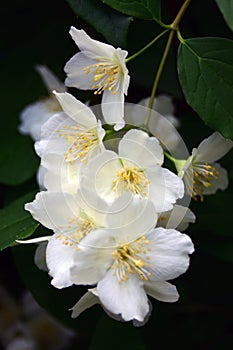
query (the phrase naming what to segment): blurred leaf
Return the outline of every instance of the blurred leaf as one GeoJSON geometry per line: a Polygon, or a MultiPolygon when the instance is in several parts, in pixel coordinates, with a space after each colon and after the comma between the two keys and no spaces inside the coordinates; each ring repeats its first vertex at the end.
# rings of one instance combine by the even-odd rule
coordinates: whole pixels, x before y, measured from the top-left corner
{"type": "Polygon", "coordinates": [[[105,3],[117,10],[128,15],[143,19],[160,19],[160,0],[101,0],[105,3]]]}
{"type": "Polygon", "coordinates": [[[24,210],[24,204],[32,200],[36,192],[32,192],[16,200],[9,205],[5,208],[0,210],[0,248],[1,250],[14,244],[16,239],[23,239],[29,237],[36,229],[40,224],[34,220],[28,212],[24,210]]]}
{"type": "Polygon", "coordinates": [[[122,47],[126,47],[126,39],[129,25],[132,18],[118,13],[118,12],[101,3],[101,0],[66,0],[77,15],[81,17],[85,21],[92,26],[107,39],[107,41],[111,43],[122,47]]]}
{"type": "Polygon", "coordinates": [[[224,18],[229,27],[233,30],[233,0],[216,0],[217,3],[221,12],[222,12],[224,18]]]}
{"type": "Polygon", "coordinates": [[[227,138],[233,139],[233,100],[232,96],[233,58],[233,41],[222,38],[196,38],[184,40],[180,45],[178,55],[178,70],[179,78],[186,100],[191,106],[210,127],[220,132],[227,138]]]}
{"type": "Polygon", "coordinates": [[[1,150],[0,157],[0,182],[4,184],[11,185],[16,185],[20,184],[34,176],[39,166],[39,159],[36,155],[33,147],[33,143],[29,137],[22,136],[14,132],[10,135],[4,135],[2,131],[0,138],[0,146],[1,150]]]}
{"type": "Polygon", "coordinates": [[[140,329],[136,328],[130,323],[123,323],[112,319],[106,315],[103,315],[98,323],[91,342],[90,350],[101,350],[108,349],[110,346],[104,347],[104,344],[111,344],[111,349],[112,350],[127,349],[142,350],[146,349],[141,336],[140,329]]]}
{"type": "MultiPolygon", "coordinates": [[[[86,292],[87,288],[76,286],[72,286],[68,288],[58,289],[51,285],[51,280],[47,272],[41,270],[35,265],[34,260],[35,250],[38,245],[32,244],[22,245],[12,248],[12,249],[16,264],[22,279],[33,295],[41,307],[45,309],[64,324],[78,331],[81,336],[83,331],[85,336],[90,337],[93,329],[99,317],[101,310],[99,306],[93,307],[82,313],[78,318],[74,319],[71,318],[71,313],[69,309],[74,306],[81,296],[86,292]]],[[[40,226],[35,233],[35,235],[46,235],[51,234],[51,231],[40,226]]]]}

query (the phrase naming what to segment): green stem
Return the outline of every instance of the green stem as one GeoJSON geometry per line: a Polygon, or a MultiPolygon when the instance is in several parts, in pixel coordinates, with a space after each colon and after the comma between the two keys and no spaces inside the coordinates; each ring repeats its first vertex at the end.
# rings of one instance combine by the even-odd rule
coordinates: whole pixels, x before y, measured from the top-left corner
{"type": "Polygon", "coordinates": [[[152,90],[148,106],[148,111],[144,122],[144,126],[147,127],[148,127],[149,122],[151,113],[151,109],[153,105],[154,98],[157,90],[159,81],[166,61],[174,35],[175,31],[173,30],[171,30],[169,34],[168,40],[166,46],[161,60],[156,74],[152,90]]]}
{"type": "Polygon", "coordinates": [[[126,63],[133,59],[142,53],[152,45],[159,39],[167,32],[169,31],[169,28],[168,28],[162,32],[157,36],[149,43],[144,47],[140,50],[131,56],[126,59],[125,62],[126,63]]]}
{"type": "Polygon", "coordinates": [[[146,129],[148,126],[151,114],[151,109],[153,105],[154,98],[157,91],[158,85],[164,66],[166,60],[169,52],[174,35],[175,31],[179,33],[177,34],[181,36],[179,32],[179,24],[191,0],[185,0],[185,1],[180,9],[173,22],[169,25],[170,31],[167,43],[161,60],[155,78],[150,98],[148,106],[148,110],[143,125],[146,129]]]}
{"type": "Polygon", "coordinates": [[[164,150],[164,155],[171,161],[175,164],[176,160],[168,153],[165,151],[164,150]]]}
{"type": "Polygon", "coordinates": [[[187,7],[188,7],[190,2],[192,1],[190,0],[186,0],[183,4],[179,11],[174,20],[170,26],[171,29],[177,31],[178,29],[179,24],[183,16],[186,11],[187,7]]]}

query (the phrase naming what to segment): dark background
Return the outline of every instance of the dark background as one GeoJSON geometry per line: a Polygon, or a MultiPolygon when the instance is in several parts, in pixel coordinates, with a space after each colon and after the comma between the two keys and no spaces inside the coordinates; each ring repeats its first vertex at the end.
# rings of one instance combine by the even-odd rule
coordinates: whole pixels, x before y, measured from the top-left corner
{"type": "MultiPolygon", "coordinates": [[[[118,323],[108,318],[98,306],[88,311],[77,320],[71,320],[68,308],[72,306],[85,289],[73,287],[68,290],[58,291],[50,286],[48,276],[33,266],[34,246],[8,248],[0,253],[0,284],[4,285],[16,299],[20,297],[27,284],[40,304],[45,307],[55,316],[60,315],[63,322],[77,331],[77,338],[71,348],[80,349],[104,349],[127,348],[144,349],[139,345],[135,348],[135,336],[143,340],[146,349],[167,349],[171,347],[194,350],[223,350],[233,348],[233,284],[232,280],[233,244],[232,219],[233,168],[231,151],[220,163],[228,169],[230,182],[229,189],[225,192],[206,198],[203,203],[195,202],[190,205],[197,217],[197,222],[187,230],[194,242],[196,250],[191,259],[191,264],[187,273],[174,281],[180,293],[180,301],[174,304],[161,303],[153,300],[153,312],[147,325],[135,331],[131,325],[118,323]]],[[[0,152],[5,152],[5,139],[10,144],[15,142],[20,111],[28,104],[44,96],[46,91],[34,68],[35,64],[47,64],[62,81],[65,77],[63,69],[66,62],[77,50],[68,33],[71,25],[85,29],[91,36],[102,41],[106,40],[83,20],[78,19],[65,0],[51,0],[35,2],[29,0],[13,1],[1,3],[0,39],[1,99],[1,131],[0,152]]],[[[186,103],[179,85],[175,69],[175,55],[179,42],[175,40],[161,79],[158,93],[167,92],[173,95],[176,108],[176,115],[180,118],[182,126],[180,132],[190,150],[213,131],[206,126],[186,103]]],[[[233,37],[226,25],[214,1],[192,1],[181,25],[183,37],[212,36],[233,37]]],[[[143,55],[128,66],[132,76],[127,102],[136,102],[149,95],[155,72],[165,44],[163,40],[155,48],[151,48],[143,55]]],[[[24,161],[25,172],[33,164],[29,175],[25,177],[21,183],[12,185],[1,182],[1,207],[5,206],[23,194],[37,188],[35,177],[38,160],[33,150],[33,143],[28,137],[24,137],[27,144],[24,161]]],[[[153,38],[158,28],[154,23],[135,19],[131,24],[128,37],[128,51],[132,54],[153,38]]],[[[162,1],[165,22],[169,22],[177,13],[183,1],[162,1]]],[[[8,163],[10,158],[10,172],[17,172],[17,147],[12,158],[12,149],[7,157],[8,163]]],[[[90,97],[96,102],[88,92],[73,92],[83,101],[90,97]]]]}

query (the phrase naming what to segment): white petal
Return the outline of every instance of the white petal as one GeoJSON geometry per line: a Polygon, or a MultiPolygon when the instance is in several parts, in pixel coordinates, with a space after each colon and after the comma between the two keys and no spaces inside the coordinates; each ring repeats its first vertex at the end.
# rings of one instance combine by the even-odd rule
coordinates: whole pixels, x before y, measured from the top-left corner
{"type": "Polygon", "coordinates": [[[119,130],[124,127],[125,123],[124,118],[124,94],[122,88],[119,88],[114,94],[110,91],[106,90],[103,92],[103,96],[101,105],[103,116],[107,124],[111,125],[115,124],[114,130],[119,130]]]}
{"type": "Polygon", "coordinates": [[[146,133],[140,130],[132,129],[125,134],[121,140],[119,144],[119,153],[120,157],[127,158],[135,162],[140,165],[144,169],[157,165],[161,165],[163,162],[163,151],[158,141],[155,137],[151,137],[146,133]]]}
{"type": "MultiPolygon", "coordinates": [[[[60,125],[69,118],[62,112],[54,114],[42,125],[40,138],[35,144],[35,150],[37,154],[41,157],[47,152],[52,151],[51,146],[52,145],[51,141],[58,136],[56,130],[59,126],[60,125]]],[[[56,149],[62,148],[60,147],[58,142],[56,149]]]]}
{"type": "Polygon", "coordinates": [[[47,66],[43,65],[36,65],[35,68],[36,70],[40,75],[49,93],[50,93],[54,90],[59,91],[57,92],[62,92],[66,91],[66,87],[65,86],[55,75],[47,66]]]}
{"type": "Polygon", "coordinates": [[[229,181],[228,180],[228,175],[226,170],[219,165],[221,164],[216,163],[212,163],[214,164],[210,164],[219,172],[218,177],[217,179],[213,178],[210,183],[212,185],[208,188],[205,188],[204,193],[204,195],[213,194],[219,189],[221,190],[225,190],[228,186],[229,181]]]}
{"type": "Polygon", "coordinates": [[[160,301],[167,302],[175,302],[179,299],[179,295],[175,286],[167,282],[163,281],[158,281],[154,283],[145,282],[145,289],[147,293],[147,294],[160,301]]]}
{"type": "Polygon", "coordinates": [[[112,190],[113,185],[112,182],[116,176],[116,172],[122,169],[122,165],[121,165],[117,154],[114,152],[106,150],[100,154],[90,160],[87,166],[83,169],[82,178],[80,183],[80,187],[84,196],[88,199],[86,199],[90,206],[95,206],[95,198],[99,196],[107,201],[112,202],[115,196],[114,192],[112,190]],[[88,195],[90,188],[95,197],[88,195]],[[86,196],[85,193],[85,189],[88,190],[86,196]]]}
{"type": "Polygon", "coordinates": [[[92,58],[87,57],[84,53],[80,52],[79,52],[70,59],[66,64],[64,68],[65,71],[67,75],[67,77],[65,81],[66,86],[75,87],[79,89],[86,90],[90,89],[92,90],[95,83],[94,82],[94,70],[89,70],[91,71],[87,74],[85,71],[85,69],[92,65],[96,64],[96,60],[92,58]]]}
{"type": "Polygon", "coordinates": [[[79,211],[79,207],[75,198],[71,195],[67,193],[61,193],[42,191],[36,195],[36,197],[34,201],[25,205],[26,210],[30,211],[31,215],[44,226],[54,230],[61,230],[61,224],[66,226],[70,217],[76,217],[79,211]]]}
{"type": "Polygon", "coordinates": [[[179,232],[175,230],[171,229],[156,228],[149,233],[147,237],[150,243],[149,244],[151,251],[146,252],[149,257],[150,268],[148,268],[152,274],[150,278],[151,281],[163,281],[175,278],[184,273],[187,269],[189,265],[189,255],[194,251],[193,244],[190,238],[186,235],[179,232]]]}
{"type": "Polygon", "coordinates": [[[172,210],[168,212],[162,213],[158,220],[158,226],[160,226],[169,229],[176,229],[179,231],[184,231],[188,227],[189,223],[194,223],[196,218],[194,214],[189,208],[179,205],[175,204],[172,210]]]}
{"type": "Polygon", "coordinates": [[[183,181],[176,175],[167,169],[159,167],[155,167],[145,172],[147,177],[150,182],[149,187],[149,198],[153,203],[157,212],[161,212],[173,209],[173,204],[174,204],[178,198],[182,198],[184,194],[184,188],[183,181]]]}
{"type": "Polygon", "coordinates": [[[31,104],[24,108],[20,115],[21,124],[19,126],[19,132],[23,134],[27,134],[31,136],[34,141],[40,140],[41,136],[41,129],[43,124],[48,120],[56,113],[55,111],[48,108],[48,104],[50,100],[52,101],[52,99],[48,98],[48,99],[31,104]]]}
{"type": "Polygon", "coordinates": [[[91,288],[90,290],[82,296],[79,300],[70,310],[72,310],[71,318],[76,318],[83,312],[87,309],[99,303],[99,299],[96,295],[92,293],[91,288]]]}
{"type": "Polygon", "coordinates": [[[149,306],[147,297],[142,283],[136,277],[132,275],[128,280],[120,284],[117,279],[113,274],[113,270],[109,270],[106,274],[104,278],[98,283],[97,288],[98,295],[101,302],[105,308],[114,314],[120,314],[122,318],[126,321],[134,320],[143,321],[147,315],[149,311],[149,306]]]}
{"type": "Polygon", "coordinates": [[[198,147],[198,151],[197,155],[195,159],[196,162],[206,162],[211,163],[216,161],[224,156],[233,146],[233,142],[230,140],[223,137],[220,133],[216,132],[214,132],[211,136],[203,140],[198,147]]]}
{"type": "Polygon", "coordinates": [[[90,108],[75,98],[75,97],[68,93],[58,93],[54,92],[65,113],[72,118],[80,125],[88,129],[94,127],[92,126],[96,126],[97,122],[96,118],[90,108]]]}
{"type": "Polygon", "coordinates": [[[48,269],[46,263],[46,256],[47,242],[42,242],[44,243],[40,243],[37,248],[35,253],[34,260],[35,263],[38,268],[44,271],[48,271],[48,269]]]}
{"type": "Polygon", "coordinates": [[[77,160],[74,163],[66,162],[62,156],[57,154],[52,153],[48,153],[43,156],[42,161],[43,166],[46,167],[46,172],[44,176],[44,185],[47,190],[54,192],[67,192],[73,194],[77,193],[79,186],[79,178],[80,164],[77,160]]]}
{"type": "Polygon", "coordinates": [[[111,265],[112,261],[112,255],[111,255],[113,248],[112,248],[115,243],[113,242],[111,237],[109,237],[108,232],[100,229],[91,232],[86,236],[82,240],[79,245],[79,249],[75,257],[75,261],[73,266],[71,269],[71,278],[74,284],[92,285],[97,283],[105,274],[111,265]]]}
{"type": "Polygon", "coordinates": [[[142,236],[147,234],[151,229],[155,227],[157,219],[157,215],[155,211],[154,205],[146,199],[145,200],[131,196],[130,194],[125,194],[127,195],[122,196],[117,200],[114,203],[110,208],[110,212],[107,216],[106,223],[110,235],[114,236],[117,242],[124,243],[128,243],[135,240],[142,236]]]}
{"type": "Polygon", "coordinates": [[[60,289],[67,287],[72,285],[73,283],[70,276],[70,269],[72,265],[73,267],[74,261],[74,255],[77,254],[76,247],[75,245],[64,244],[63,240],[58,238],[56,234],[51,237],[48,243],[46,254],[46,261],[49,271],[50,276],[53,278],[51,284],[60,289]]]}
{"type": "Polygon", "coordinates": [[[92,39],[88,36],[84,30],[79,30],[72,26],[69,32],[78,47],[79,47],[80,51],[89,52],[96,56],[97,57],[106,57],[112,58],[113,55],[116,49],[112,46],[92,39]]]}

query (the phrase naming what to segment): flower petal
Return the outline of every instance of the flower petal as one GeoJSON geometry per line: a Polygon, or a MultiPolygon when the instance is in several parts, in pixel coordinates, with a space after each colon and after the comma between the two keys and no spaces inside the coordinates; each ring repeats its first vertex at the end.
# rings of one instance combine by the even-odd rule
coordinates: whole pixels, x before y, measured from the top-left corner
{"type": "Polygon", "coordinates": [[[70,276],[70,268],[74,263],[74,256],[77,252],[76,250],[76,246],[68,244],[66,245],[62,239],[60,239],[60,236],[55,234],[51,238],[48,243],[46,253],[46,261],[49,271],[50,276],[53,278],[51,284],[57,288],[61,289],[72,285],[73,283],[70,276]]]}
{"type": "Polygon", "coordinates": [[[163,281],[175,278],[184,273],[187,269],[189,265],[189,258],[188,254],[191,254],[194,250],[193,244],[190,238],[186,235],[179,232],[175,230],[171,229],[156,228],[150,232],[147,237],[149,241],[149,246],[151,250],[147,252],[149,258],[150,266],[149,270],[151,273],[150,281],[163,281]]]}
{"type": "Polygon", "coordinates": [[[53,100],[49,98],[32,104],[31,104],[24,108],[22,112],[20,114],[20,118],[21,122],[18,128],[20,133],[30,135],[34,141],[36,141],[40,140],[41,136],[41,131],[42,125],[50,119],[56,112],[48,107],[48,103],[53,100]]]}
{"type": "Polygon", "coordinates": [[[96,57],[102,57],[111,58],[115,51],[115,48],[112,46],[90,38],[90,36],[88,36],[84,30],[79,30],[72,26],[69,32],[72,38],[81,51],[93,53],[96,57]]]}
{"type": "Polygon", "coordinates": [[[179,299],[179,295],[175,286],[165,281],[158,281],[154,283],[148,282],[145,283],[145,289],[147,293],[147,294],[160,301],[167,302],[175,302],[179,299]]]}
{"type": "Polygon", "coordinates": [[[40,75],[49,93],[50,93],[54,90],[59,91],[57,92],[62,92],[66,91],[66,87],[65,86],[55,75],[47,66],[43,65],[36,65],[35,68],[36,70],[40,75]]]}
{"type": "Polygon", "coordinates": [[[94,81],[94,70],[90,70],[90,71],[87,75],[86,70],[87,68],[96,64],[96,60],[92,58],[87,57],[84,53],[80,52],[76,54],[66,63],[64,69],[67,75],[67,77],[65,81],[66,86],[71,87],[75,87],[79,89],[86,90],[93,89],[94,81]]]}
{"type": "Polygon", "coordinates": [[[97,283],[105,274],[112,262],[112,256],[111,254],[113,249],[112,247],[116,245],[110,236],[109,238],[108,232],[103,229],[98,229],[91,232],[86,236],[82,240],[79,245],[79,249],[76,254],[74,263],[70,270],[71,274],[71,278],[74,284],[92,285],[97,283]]]}
{"type": "Polygon", "coordinates": [[[142,282],[132,275],[128,280],[120,284],[117,279],[113,274],[113,271],[110,269],[106,274],[102,280],[98,283],[97,288],[97,292],[100,300],[104,307],[108,310],[114,314],[121,314],[122,318],[126,321],[134,320],[143,321],[147,315],[149,311],[149,305],[148,301],[142,282]]]}
{"type": "Polygon", "coordinates": [[[144,169],[158,165],[162,165],[163,161],[163,151],[158,141],[155,137],[151,137],[146,133],[140,130],[132,129],[125,134],[121,140],[119,144],[119,155],[123,158],[127,158],[131,161],[135,162],[140,165],[144,169]]]}
{"type": "Polygon", "coordinates": [[[76,217],[79,211],[79,207],[76,200],[71,194],[67,193],[61,193],[42,191],[37,194],[34,201],[25,205],[25,209],[29,211],[34,218],[46,227],[51,229],[60,231],[62,225],[67,226],[67,222],[69,218],[73,216],[76,217]]]}
{"type": "Polygon", "coordinates": [[[87,309],[97,304],[99,304],[99,299],[94,293],[93,295],[92,289],[88,290],[79,300],[70,310],[72,310],[71,318],[76,318],[83,312],[87,309]]]}
{"type": "Polygon", "coordinates": [[[172,210],[167,212],[161,213],[161,214],[158,220],[158,226],[160,226],[169,229],[176,229],[179,231],[183,231],[188,227],[189,223],[194,223],[196,218],[194,214],[189,208],[179,205],[175,204],[172,210]]]}
{"type": "Polygon", "coordinates": [[[158,166],[146,171],[146,176],[150,182],[149,187],[149,198],[153,203],[157,212],[161,212],[173,209],[173,204],[174,204],[178,198],[182,198],[184,194],[184,188],[183,181],[176,175],[167,169],[158,166]]]}
{"type": "Polygon", "coordinates": [[[47,242],[42,242],[44,243],[40,243],[37,248],[35,253],[34,260],[35,263],[38,268],[44,271],[48,271],[48,269],[46,263],[46,256],[47,242]]]}
{"type": "Polygon", "coordinates": [[[122,169],[118,156],[115,152],[106,150],[100,154],[90,160],[87,166],[83,169],[82,176],[80,182],[80,186],[82,193],[83,197],[86,197],[86,200],[89,204],[91,206],[95,205],[94,199],[99,196],[110,203],[114,200],[115,196],[114,192],[112,190],[113,186],[112,181],[116,176],[116,172],[120,169],[122,169]],[[92,192],[96,195],[93,197],[92,192]],[[90,191],[91,188],[92,194],[90,191]]]}
{"type": "Polygon", "coordinates": [[[80,125],[88,129],[93,127],[96,126],[97,122],[96,118],[91,109],[80,101],[70,94],[65,92],[66,93],[58,93],[54,92],[56,97],[61,105],[63,109],[64,112],[73,119],[80,125]]]}
{"type": "Polygon", "coordinates": [[[223,137],[220,133],[216,132],[215,131],[212,135],[202,141],[198,147],[198,151],[197,155],[195,159],[195,162],[206,162],[211,163],[216,161],[224,156],[233,146],[233,142],[230,140],[223,137]]]}
{"type": "Polygon", "coordinates": [[[117,131],[123,128],[125,124],[124,117],[124,95],[123,90],[122,88],[118,88],[114,93],[110,91],[104,89],[101,106],[103,116],[107,124],[111,125],[115,124],[114,129],[117,131]]]}
{"type": "Polygon", "coordinates": [[[210,184],[212,185],[207,188],[205,188],[203,195],[214,194],[219,189],[221,190],[225,190],[228,186],[229,181],[228,180],[228,175],[226,170],[217,163],[214,163],[210,165],[212,165],[218,173],[218,177],[216,178],[211,178],[210,184]]]}

